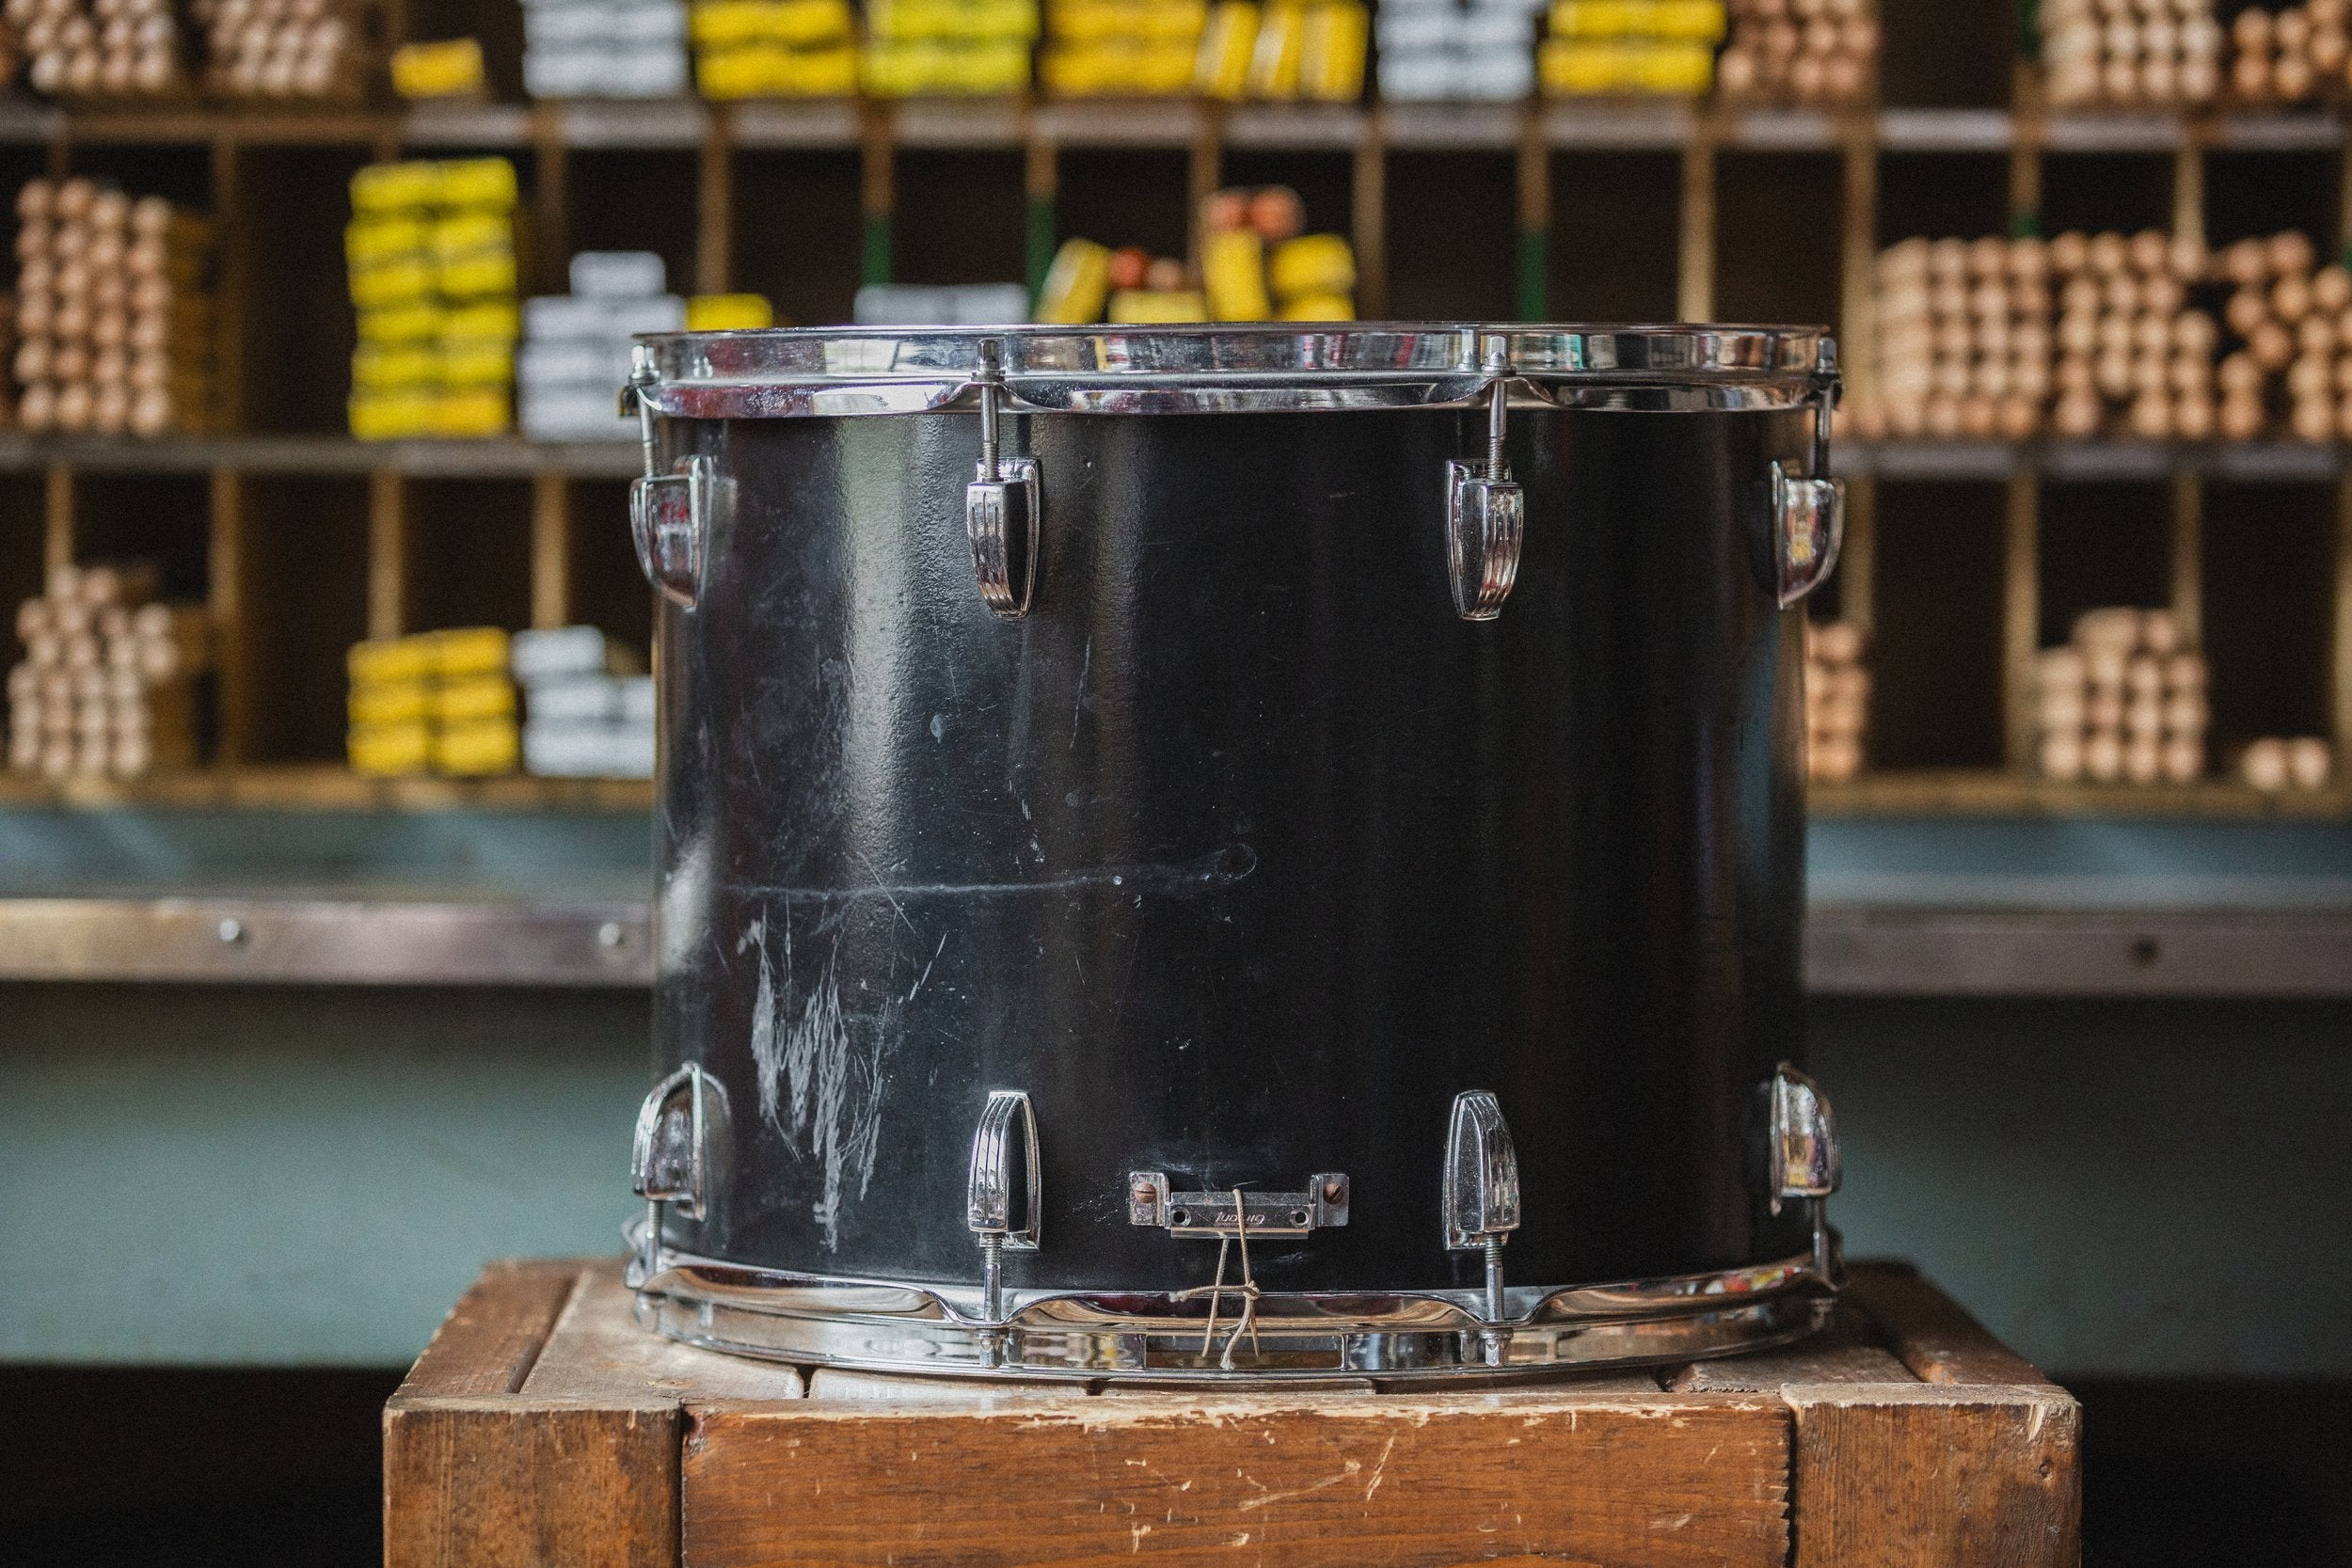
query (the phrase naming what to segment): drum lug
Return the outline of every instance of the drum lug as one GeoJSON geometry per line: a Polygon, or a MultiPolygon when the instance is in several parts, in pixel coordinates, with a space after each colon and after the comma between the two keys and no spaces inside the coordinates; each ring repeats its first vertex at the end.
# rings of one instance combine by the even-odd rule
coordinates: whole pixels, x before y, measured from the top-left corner
{"type": "Polygon", "coordinates": [[[973,1139],[967,1192],[967,1226],[977,1239],[982,1256],[983,1320],[992,1325],[1003,1323],[1002,1253],[1006,1251],[1035,1252],[1039,1244],[1041,1210],[1041,1174],[1035,1116],[1026,1093],[1016,1090],[992,1090],[973,1139]],[[1016,1186],[1023,1197],[1020,1223],[1014,1224],[1012,1208],[1016,1186]]]}
{"type": "Polygon", "coordinates": [[[1454,459],[1447,464],[1446,543],[1451,591],[1457,613],[1465,620],[1479,622],[1496,619],[1514,584],[1523,540],[1524,499],[1520,486],[1509,478],[1503,449],[1508,393],[1507,380],[1497,379],[1489,394],[1488,453],[1483,466],[1454,459]]]}
{"type": "Polygon", "coordinates": [[[1845,493],[1842,480],[1797,475],[1777,460],[1772,465],[1769,482],[1770,547],[1772,562],[1771,586],[1781,608],[1789,608],[1814,591],[1835,569],[1842,542],[1845,493]]]}
{"type": "MultiPolygon", "coordinates": [[[[1478,1250],[1484,1254],[1486,1272],[1486,1320],[1498,1326],[1505,1318],[1502,1248],[1520,1223],[1520,1189],[1515,1147],[1495,1096],[1490,1091],[1473,1090],[1457,1093],[1453,1105],[1443,1172],[1442,1202],[1448,1250],[1478,1250]]],[[[1500,1361],[1503,1331],[1490,1327],[1484,1340],[1489,1365],[1500,1361]]]]}
{"type": "Polygon", "coordinates": [[[1806,1203],[1812,1228],[1814,1270],[1825,1283],[1835,1282],[1834,1235],[1825,1219],[1826,1199],[1837,1190],[1842,1178],[1834,1118],[1827,1098],[1812,1079],[1783,1061],[1769,1085],[1768,1172],[1770,1212],[1776,1217],[1788,1201],[1806,1203]]]}
{"type": "Polygon", "coordinates": [[[1249,1237],[1306,1235],[1316,1229],[1346,1226],[1349,1209],[1349,1181],[1343,1173],[1318,1173],[1311,1177],[1305,1191],[1269,1193],[1242,1190],[1237,1211],[1234,1192],[1173,1192],[1168,1175],[1155,1171],[1130,1172],[1126,1196],[1130,1225],[1163,1227],[1178,1238],[1230,1241],[1242,1234],[1249,1237]]]}
{"type": "Polygon", "coordinates": [[[980,344],[982,363],[978,382],[981,448],[975,479],[966,488],[965,518],[980,595],[990,610],[1001,619],[1020,619],[1028,613],[1035,582],[1041,506],[1038,466],[1033,458],[1000,456],[998,400],[1003,390],[999,346],[993,339],[980,344]]]}
{"type": "Polygon", "coordinates": [[[699,454],[677,459],[670,474],[647,474],[632,482],[630,517],[637,556],[649,582],[666,597],[691,610],[696,604],[706,556],[709,519],[722,480],[711,458],[699,454]]]}
{"type": "Polygon", "coordinates": [[[708,1217],[715,1184],[712,1178],[713,1123],[724,1117],[724,1088],[697,1064],[688,1063],[660,1080],[642,1102],[632,1147],[631,1183],[634,1194],[647,1202],[648,1210],[634,1273],[644,1278],[658,1271],[664,1207],[674,1205],[682,1216],[698,1222],[708,1217]]]}

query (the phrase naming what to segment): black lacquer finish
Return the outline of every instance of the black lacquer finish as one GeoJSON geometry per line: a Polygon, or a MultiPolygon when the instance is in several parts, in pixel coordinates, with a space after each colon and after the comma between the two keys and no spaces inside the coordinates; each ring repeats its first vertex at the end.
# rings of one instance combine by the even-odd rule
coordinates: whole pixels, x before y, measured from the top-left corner
{"type": "Polygon", "coordinates": [[[1764,1222],[1741,1152],[1752,1089],[1802,1046],[1799,612],[1776,610],[1757,561],[1768,464],[1810,467],[1811,413],[1513,412],[1509,458],[1527,493],[1525,558],[1500,620],[1472,626],[1453,613],[1443,561],[1444,462],[1483,452],[1484,416],[1470,410],[1009,420],[1008,450],[1040,459],[1044,519],[1035,610],[1019,623],[992,617],[976,594],[961,510],[978,424],[971,415],[662,422],[663,457],[707,452],[734,482],[695,610],[662,610],[658,1035],[661,1067],[701,1061],[730,1100],[729,1179],[707,1225],[670,1220],[672,1242],[705,1255],[814,1274],[963,1284],[979,1273],[963,1210],[970,1136],[988,1089],[1027,1090],[1042,1136],[1042,1248],[1006,1259],[1009,1286],[1169,1291],[1206,1281],[1217,1248],[1127,1223],[1127,1172],[1162,1168],[1183,1187],[1295,1189],[1319,1170],[1352,1179],[1348,1226],[1252,1249],[1256,1278],[1270,1289],[1374,1291],[1475,1283],[1478,1257],[1443,1249],[1438,1171],[1452,1097],[1490,1088],[1517,1134],[1526,1219],[1505,1253],[1513,1285],[1561,1285],[1724,1268],[1804,1250],[1799,1221],[1764,1222]]]}

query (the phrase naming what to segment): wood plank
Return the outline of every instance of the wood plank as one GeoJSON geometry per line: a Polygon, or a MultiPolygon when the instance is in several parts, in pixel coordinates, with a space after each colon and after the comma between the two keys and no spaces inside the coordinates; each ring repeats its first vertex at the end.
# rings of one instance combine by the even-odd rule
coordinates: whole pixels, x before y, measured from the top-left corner
{"type": "Polygon", "coordinates": [[[686,1399],[798,1400],[803,1396],[803,1374],[798,1367],[718,1353],[677,1342],[639,1324],[633,1313],[633,1292],[623,1283],[621,1259],[592,1261],[581,1269],[518,1393],[520,1400],[532,1404],[570,1402],[597,1404],[661,1397],[675,1402],[686,1399]]]}
{"type": "Polygon", "coordinates": [[[1856,1264],[1850,1273],[1846,1294],[1872,1321],[1889,1350],[1922,1381],[1931,1384],[2054,1386],[2033,1364],[2000,1343],[1983,1326],[1908,1265],[1889,1263],[1856,1264]]]}
{"type": "Polygon", "coordinates": [[[2070,1395],[2044,1384],[1896,1386],[1826,1383],[1783,1386],[1794,1420],[1794,1568],[2072,1568],[2080,1559],[2079,1407],[2070,1395]]]}
{"type": "Polygon", "coordinates": [[[2018,474],[2009,482],[2005,522],[2002,658],[2005,761],[2010,772],[2032,773],[2037,767],[2034,668],[2040,634],[2039,480],[2032,474],[2018,474]]]}
{"type": "Polygon", "coordinates": [[[1789,1348],[1701,1362],[1668,1370],[1662,1381],[1668,1389],[1688,1392],[1773,1392],[1788,1385],[1916,1385],[1918,1379],[1878,1341],[1873,1323],[1854,1306],[1840,1302],[1829,1325],[1813,1337],[1789,1348]]]}
{"type": "Polygon", "coordinates": [[[683,1418],[674,1401],[647,1400],[586,1407],[521,1407],[507,1400],[435,1400],[388,1408],[385,1423],[385,1568],[675,1568],[677,1558],[677,1466],[683,1418]]]}
{"type": "Polygon", "coordinates": [[[451,1310],[393,1397],[395,1402],[432,1398],[492,1396],[513,1392],[521,1387],[582,1272],[580,1264],[566,1259],[492,1262],[451,1310]]]}
{"type": "Polygon", "coordinates": [[[1568,1396],[1556,1393],[1513,1402],[1505,1418],[1478,1401],[1295,1396],[1036,1401],[987,1409],[910,1409],[823,1403],[694,1406],[681,1473],[684,1560],[697,1568],[907,1562],[1091,1564],[1152,1554],[1192,1561],[1281,1562],[1288,1568],[1505,1560],[1613,1564],[1613,1568],[1786,1564],[1788,1417],[1779,1402],[1735,1395],[1568,1396]]]}

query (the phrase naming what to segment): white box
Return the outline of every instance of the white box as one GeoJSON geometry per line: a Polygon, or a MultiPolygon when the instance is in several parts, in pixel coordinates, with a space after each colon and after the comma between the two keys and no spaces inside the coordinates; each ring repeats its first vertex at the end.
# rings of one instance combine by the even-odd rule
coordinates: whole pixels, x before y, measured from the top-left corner
{"type": "Polygon", "coordinates": [[[655,737],[651,724],[623,723],[525,723],[521,734],[526,771],[540,776],[630,778],[651,778],[654,769],[655,737]]]}
{"type": "Polygon", "coordinates": [[[1393,56],[1384,52],[1378,61],[1378,89],[1383,97],[1402,101],[1438,101],[1460,97],[1462,57],[1454,51],[1431,51],[1393,56]]]}
{"type": "Polygon", "coordinates": [[[612,300],[629,300],[660,297],[666,293],[666,270],[660,255],[648,251],[583,251],[574,254],[569,264],[569,279],[573,295],[612,300]]]}
{"type": "Polygon", "coordinates": [[[655,719],[657,706],[655,680],[648,675],[616,677],[619,717],[622,721],[650,726],[655,719]]]}
{"type": "Polygon", "coordinates": [[[516,366],[517,383],[528,386],[601,388],[615,395],[630,375],[632,349],[627,339],[529,340],[518,348],[516,366]]]}
{"type": "Polygon", "coordinates": [[[683,331],[686,303],[676,294],[644,299],[614,300],[569,294],[532,297],[523,306],[525,336],[530,340],[591,339],[625,339],[635,334],[683,331]]]}
{"type": "Polygon", "coordinates": [[[641,435],[641,421],[618,414],[617,388],[610,390],[566,384],[551,388],[523,385],[517,388],[518,420],[526,436],[542,440],[595,440],[633,438],[641,435]]]}
{"type": "Polygon", "coordinates": [[[620,718],[618,678],[599,673],[536,679],[525,684],[526,719],[529,723],[605,723],[620,718]]]}
{"type": "Polygon", "coordinates": [[[516,631],[510,640],[510,670],[516,681],[527,687],[545,680],[604,674],[608,667],[607,641],[601,629],[592,625],[578,625],[555,628],[516,631]]]}

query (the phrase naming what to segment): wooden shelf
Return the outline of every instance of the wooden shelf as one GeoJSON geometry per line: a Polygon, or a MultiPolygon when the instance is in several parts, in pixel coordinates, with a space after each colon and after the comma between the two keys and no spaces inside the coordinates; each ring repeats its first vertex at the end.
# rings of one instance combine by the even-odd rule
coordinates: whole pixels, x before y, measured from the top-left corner
{"type": "Polygon", "coordinates": [[[636,441],[544,442],[516,438],[363,442],[338,436],[236,436],[155,438],[36,436],[0,431],[0,473],[42,471],[53,468],[99,473],[199,473],[221,470],[258,474],[358,476],[383,472],[412,478],[524,478],[546,475],[597,479],[628,479],[642,471],[642,450],[636,441]]]}
{"type": "Polygon", "coordinates": [[[95,778],[51,782],[16,774],[0,774],[0,806],[100,810],[143,807],[324,811],[454,811],[459,810],[642,812],[651,808],[652,785],[646,781],[552,779],[516,775],[477,779],[416,778],[369,779],[336,765],[282,765],[221,768],[162,773],[128,782],[95,778]]]}
{"type": "Polygon", "coordinates": [[[1814,783],[1808,789],[1808,808],[1815,815],[1832,816],[1914,816],[2094,817],[2158,816],[2249,819],[2341,817],[2352,812],[2352,796],[2341,787],[2269,794],[2238,783],[2216,780],[2183,785],[2066,783],[1994,769],[1872,773],[1840,784],[1814,783]]]}

